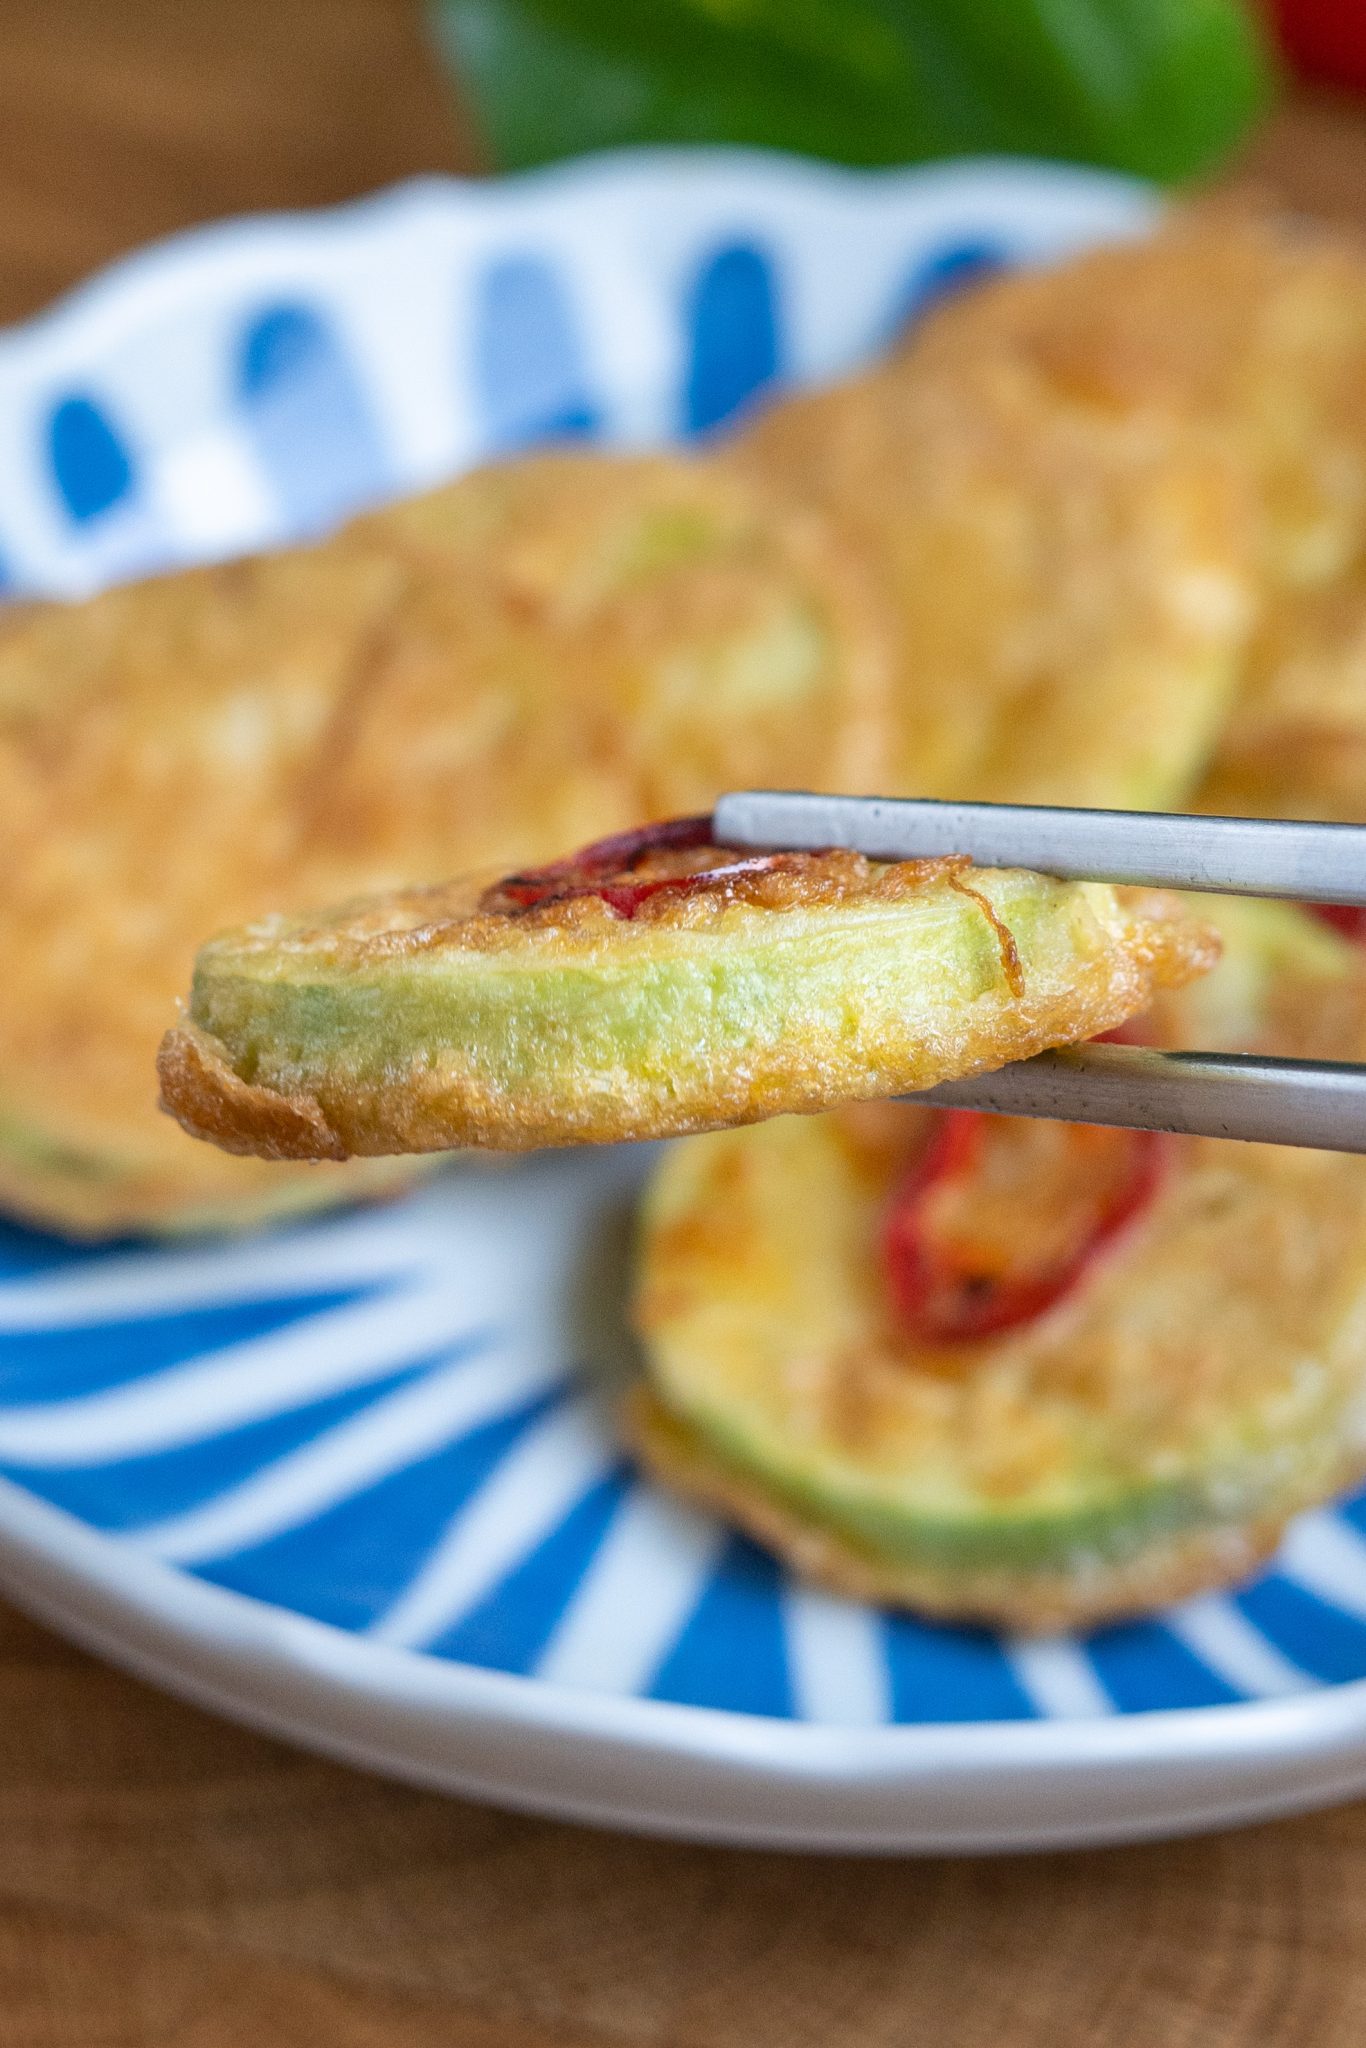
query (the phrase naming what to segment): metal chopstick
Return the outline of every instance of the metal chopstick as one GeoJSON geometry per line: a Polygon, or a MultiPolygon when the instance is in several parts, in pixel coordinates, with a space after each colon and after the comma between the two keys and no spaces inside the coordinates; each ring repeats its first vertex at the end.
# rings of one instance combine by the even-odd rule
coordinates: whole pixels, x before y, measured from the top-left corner
{"type": "MultiPolygon", "coordinates": [[[[723,795],[712,814],[715,838],[726,845],[797,849],[844,846],[884,860],[965,854],[981,865],[1026,867],[1056,876],[1352,905],[1366,904],[1366,828],[1343,825],[757,791],[723,795]]],[[[910,1099],[929,1105],[1352,1152],[1366,1152],[1366,1066],[1092,1043],[1053,1050],[986,1075],[944,1084],[910,1099]]]]}
{"type": "Polygon", "coordinates": [[[1050,1051],[983,1076],[944,1084],[907,1099],[935,1107],[971,1108],[996,1113],[1361,1153],[1366,1151],[1366,1066],[1187,1051],[1171,1052],[1115,1044],[1091,1043],[1050,1051]]]}
{"type": "Polygon", "coordinates": [[[841,845],[874,858],[893,860],[964,854],[980,865],[1029,868],[1065,879],[1082,879],[1353,905],[1366,904],[1366,827],[1289,821],[779,792],[753,791],[722,795],[712,814],[718,844],[802,850],[841,845]]]}

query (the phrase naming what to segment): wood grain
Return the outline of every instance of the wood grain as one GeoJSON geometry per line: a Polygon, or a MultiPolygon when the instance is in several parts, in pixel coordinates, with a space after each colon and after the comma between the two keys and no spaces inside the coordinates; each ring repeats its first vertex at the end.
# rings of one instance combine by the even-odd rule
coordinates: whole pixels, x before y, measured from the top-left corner
{"type": "Polygon", "coordinates": [[[684,1848],[503,1815],[351,1774],[216,1722],[91,1662],[17,1617],[0,1615],[0,2016],[0,2039],[9,2044],[313,2042],[586,2048],[801,2048],[804,2043],[971,2048],[1109,2048],[1130,2042],[1176,2048],[1263,2048],[1277,2042],[1356,2048],[1366,2027],[1366,1818],[1359,1809],[1203,1841],[1083,1855],[989,1861],[870,1862],[684,1848]]]}
{"type": "Polygon", "coordinates": [[[0,321],[21,317],[122,251],[196,221],[267,207],[311,206],[336,202],[424,170],[472,170],[478,154],[428,49],[416,9],[398,0],[71,0],[0,0],[0,321]]]}
{"type": "MultiPolygon", "coordinates": [[[[0,2034],[2,2048],[537,2048],[1126,2048],[1357,2048],[1366,2034],[1366,1806],[1202,1841],[1083,1855],[978,1862],[811,1859],[663,1845],[505,1815],[385,1784],[280,1748],[150,1692],[0,1607],[0,2034]]],[[[193,220],[254,207],[325,203],[423,169],[468,168],[476,156],[408,7],[382,0],[0,0],[0,318],[24,314],[122,249],[193,220]]],[[[1366,122],[1342,103],[1319,97],[1289,108],[1261,135],[1240,171],[1298,207],[1360,221],[1366,213],[1366,122]]]]}

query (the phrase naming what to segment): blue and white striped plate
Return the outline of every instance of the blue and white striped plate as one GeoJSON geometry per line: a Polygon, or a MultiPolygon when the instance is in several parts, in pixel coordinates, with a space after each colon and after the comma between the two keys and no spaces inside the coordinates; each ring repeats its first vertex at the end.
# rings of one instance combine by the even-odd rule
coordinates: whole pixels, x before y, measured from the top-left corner
{"type": "MultiPolygon", "coordinates": [[[[630,1365],[620,1317],[627,1220],[648,1156],[633,1149],[452,1171],[406,1203],[234,1243],[87,1251],[0,1224],[0,1577],[18,1599],[118,1659],[225,1711],[374,1767],[532,1807],[718,1839],[850,1848],[997,1847],[1138,1837],[1304,1806],[1366,1785],[1366,1501],[1305,1519],[1260,1584],[1080,1641],[1014,1642],[889,1616],[803,1589],[757,1551],[646,1487],[620,1460],[610,1421],[614,1384],[630,1365]]],[[[645,444],[710,429],[772,383],[813,380],[868,356],[929,297],[982,265],[1033,259],[1144,225],[1151,201],[1131,185],[1079,172],[1001,163],[863,176],[736,152],[617,157],[495,186],[424,182],[332,214],[213,228],[136,257],[0,344],[0,579],[11,590],[81,591],[142,570],[286,540],[497,451],[566,432],[645,444]]]]}

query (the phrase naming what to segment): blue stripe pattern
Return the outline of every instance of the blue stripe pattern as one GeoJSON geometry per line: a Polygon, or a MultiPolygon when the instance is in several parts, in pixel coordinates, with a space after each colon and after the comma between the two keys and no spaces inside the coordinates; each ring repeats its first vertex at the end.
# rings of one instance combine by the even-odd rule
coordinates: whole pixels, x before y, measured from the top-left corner
{"type": "Polygon", "coordinates": [[[513,255],[494,263],[481,278],[474,303],[473,387],[480,415],[486,424],[488,453],[503,452],[540,442],[585,438],[600,426],[600,410],[591,394],[586,357],[567,293],[556,269],[544,260],[513,255]]]}
{"type": "Polygon", "coordinates": [[[310,1291],[281,1298],[252,1298],[117,1322],[9,1332],[0,1341],[0,1406],[68,1400],[130,1384],[148,1375],[231,1345],[249,1342],[365,1298],[358,1290],[310,1291]]]}
{"type": "Polygon", "coordinates": [[[433,1655],[521,1674],[531,1673],[599,1548],[629,1484],[628,1475],[621,1468],[590,1487],[556,1529],[515,1569],[495,1583],[482,1600],[429,1646],[433,1655]]]}
{"type": "Polygon", "coordinates": [[[127,448],[102,407],[88,395],[72,394],[53,407],[48,426],[49,453],[54,481],[71,520],[82,526],[110,512],[131,494],[135,472],[127,448]]]}
{"type": "Polygon", "coordinates": [[[1345,1504],[1339,1511],[1352,1529],[1366,1539],[1366,1492],[1345,1504]]]}
{"type": "Polygon", "coordinates": [[[243,424],[260,466],[268,476],[291,535],[304,536],[323,531],[349,512],[385,494],[391,474],[371,405],[355,366],[330,325],[308,306],[283,303],[260,309],[249,322],[241,343],[238,395],[243,424]]]}
{"type": "Polygon", "coordinates": [[[1088,1639],[1088,1653],[1104,1688],[1120,1712],[1137,1712],[1178,1707],[1200,1707],[1227,1704],[1240,1697],[1231,1686],[1198,1658],[1168,1629],[1156,1622],[1137,1622],[1099,1630],[1088,1639]]]}
{"type": "Polygon", "coordinates": [[[904,1616],[887,1616],[884,1625],[885,1652],[891,1682],[894,1719],[901,1722],[1008,1720],[1033,1717],[1034,1709],[995,1640],[984,1631],[935,1626],[904,1616]]]}
{"type": "Polygon", "coordinates": [[[202,1575],[213,1582],[278,1603],[280,1586],[288,1585],[290,1609],[350,1630],[370,1627],[396,1602],[422,1566],[454,1516],[546,1407],[539,1401],[486,1424],[344,1500],[340,1504],[273,1539],[202,1567],[202,1575]]]}
{"type": "Polygon", "coordinates": [[[685,395],[684,426],[688,434],[702,434],[732,420],[764,393],[779,373],[778,313],[772,263],[760,249],[746,243],[716,249],[706,260],[695,282],[690,310],[690,356],[685,395]]]}
{"type": "Polygon", "coordinates": [[[112,1242],[94,1245],[78,1243],[0,1218],[0,1285],[40,1274],[53,1274],[76,1267],[95,1265],[126,1254],[129,1248],[126,1243],[112,1242]]]}
{"type": "Polygon", "coordinates": [[[939,302],[1004,267],[1009,254],[998,240],[974,238],[950,243],[926,260],[918,260],[904,284],[888,325],[888,338],[896,339],[939,302]]]}
{"type": "Polygon", "coordinates": [[[1366,1676],[1366,1623],[1317,1598],[1274,1571],[1239,1596],[1237,1604],[1245,1616],[1290,1663],[1321,1682],[1335,1684],[1366,1676]]]}
{"type": "Polygon", "coordinates": [[[415,1377],[421,1368],[409,1368],[357,1388],[350,1388],[294,1409],[174,1450],[115,1460],[90,1468],[79,1466],[52,1471],[11,1464],[0,1467],[10,1478],[104,1531],[134,1530],[195,1508],[361,1411],[415,1377]]]}
{"type": "Polygon", "coordinates": [[[649,1687],[650,1697],[686,1705],[722,1707],[751,1714],[791,1717],[795,1709],[780,1607],[781,1574],[773,1561],[743,1538],[731,1538],[695,1609],[649,1687]]]}

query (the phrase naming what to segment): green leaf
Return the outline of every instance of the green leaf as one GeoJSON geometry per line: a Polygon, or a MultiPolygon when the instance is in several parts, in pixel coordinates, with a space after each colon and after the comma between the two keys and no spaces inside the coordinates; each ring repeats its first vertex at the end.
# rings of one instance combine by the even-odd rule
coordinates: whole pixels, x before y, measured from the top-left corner
{"type": "Polygon", "coordinates": [[[1249,0],[430,0],[437,35],[480,113],[492,154],[505,169],[526,166],[589,149],[639,143],[722,142],[768,145],[854,164],[885,164],[967,152],[1006,152],[1085,161],[1169,181],[1202,171],[1228,152],[1269,97],[1272,65],[1249,0]]]}

